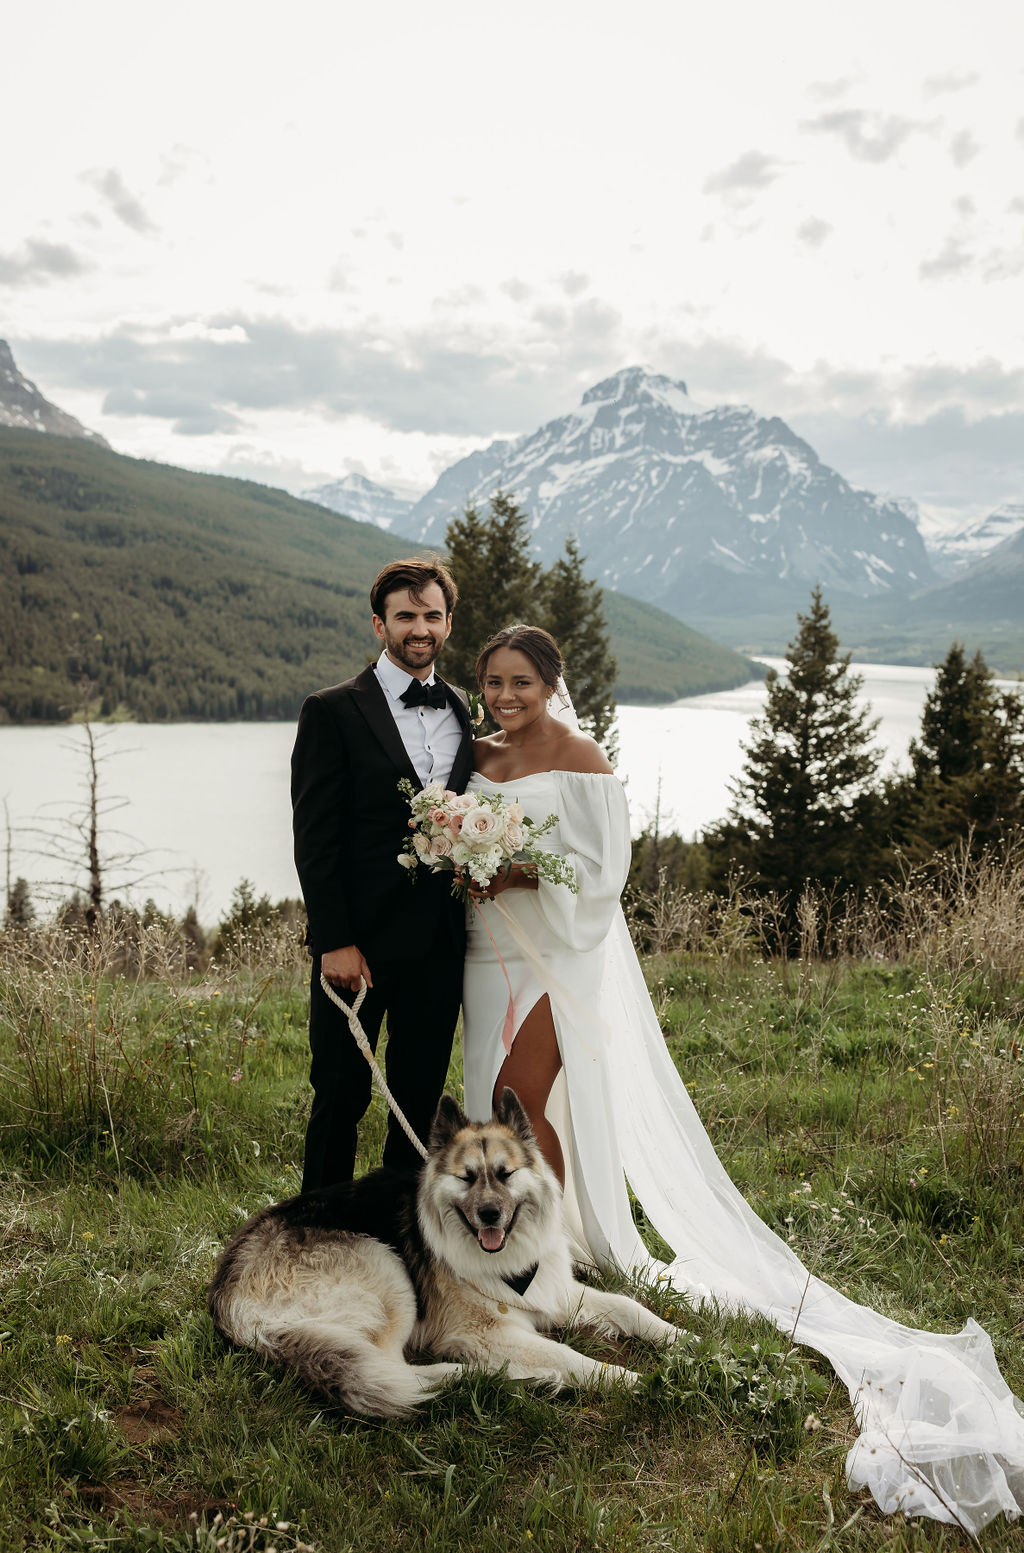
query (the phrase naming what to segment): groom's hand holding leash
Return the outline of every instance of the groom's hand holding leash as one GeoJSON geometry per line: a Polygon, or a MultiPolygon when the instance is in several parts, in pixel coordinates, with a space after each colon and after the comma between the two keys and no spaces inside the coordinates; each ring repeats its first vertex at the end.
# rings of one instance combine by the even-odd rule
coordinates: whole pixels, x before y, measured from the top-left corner
{"type": "Polygon", "coordinates": [[[362,954],[356,945],[350,945],[325,953],[321,958],[321,972],[332,985],[357,992],[364,979],[368,988],[372,988],[373,982],[369,968],[362,954]]]}

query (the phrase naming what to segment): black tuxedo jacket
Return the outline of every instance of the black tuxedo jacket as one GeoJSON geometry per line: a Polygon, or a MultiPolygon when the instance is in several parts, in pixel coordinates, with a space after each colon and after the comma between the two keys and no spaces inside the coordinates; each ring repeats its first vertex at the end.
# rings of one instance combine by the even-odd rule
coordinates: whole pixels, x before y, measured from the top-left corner
{"type": "MultiPolygon", "coordinates": [[[[429,951],[437,940],[464,943],[464,906],[451,898],[450,878],[417,868],[415,882],[396,860],[408,831],[409,806],[396,784],[406,776],[417,790],[422,787],[406,751],[382,687],[371,665],[351,680],[308,696],[300,712],[292,760],[292,791],[295,861],[308,915],[307,943],[315,956],[355,943],[373,968],[375,958],[393,960],[429,951]]],[[[446,787],[462,792],[472,770],[472,736],[467,705],[458,692],[446,685],[448,699],[462,723],[463,737],[446,787]]]]}

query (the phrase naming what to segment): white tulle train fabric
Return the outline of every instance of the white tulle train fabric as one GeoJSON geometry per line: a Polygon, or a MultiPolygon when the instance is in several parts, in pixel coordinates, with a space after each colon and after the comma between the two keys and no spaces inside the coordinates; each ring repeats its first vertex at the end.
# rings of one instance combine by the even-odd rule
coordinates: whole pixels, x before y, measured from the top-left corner
{"type": "Polygon", "coordinates": [[[628,811],[622,786],[611,776],[551,771],[498,785],[476,775],[470,786],[516,797],[535,821],[554,811],[560,820],[546,845],[573,858],[580,893],[542,883],[537,891],[509,891],[484,908],[487,924],[472,913],[465,985],[465,1092],[470,1115],[486,1118],[504,1054],[501,1035],[510,989],[493,944],[497,944],[511,983],[517,1029],[541,995],[549,995],[564,1066],[547,1108],[563,1144],[567,1168],[565,1214],[581,1260],[669,1278],[689,1298],[762,1313],[797,1341],[824,1353],[848,1388],[861,1432],[846,1461],[851,1488],[869,1488],[883,1511],[929,1516],[976,1532],[1002,1512],[1013,1518],[1024,1510],[1024,1410],[999,1374],[990,1339],[973,1319],[956,1335],[913,1330],[853,1302],[805,1269],[790,1247],[759,1219],[727,1176],[670,1059],[618,902],[630,859],[628,811]],[[652,1262],[635,1229],[625,1186],[626,1178],[652,1224],[675,1254],[668,1267],[652,1262]]]}

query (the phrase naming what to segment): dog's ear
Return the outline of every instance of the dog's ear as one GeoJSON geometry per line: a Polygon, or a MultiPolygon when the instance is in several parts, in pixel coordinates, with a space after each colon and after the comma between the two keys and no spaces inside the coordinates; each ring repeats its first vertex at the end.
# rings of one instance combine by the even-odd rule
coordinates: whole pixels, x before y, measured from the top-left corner
{"type": "Polygon", "coordinates": [[[446,1093],[441,1098],[434,1116],[431,1128],[429,1142],[430,1151],[434,1152],[444,1146],[458,1132],[470,1124],[468,1118],[451,1095],[446,1093]]]}
{"type": "Polygon", "coordinates": [[[514,1090],[509,1087],[504,1087],[494,1112],[495,1119],[526,1142],[535,1143],[536,1139],[527,1113],[514,1090]]]}

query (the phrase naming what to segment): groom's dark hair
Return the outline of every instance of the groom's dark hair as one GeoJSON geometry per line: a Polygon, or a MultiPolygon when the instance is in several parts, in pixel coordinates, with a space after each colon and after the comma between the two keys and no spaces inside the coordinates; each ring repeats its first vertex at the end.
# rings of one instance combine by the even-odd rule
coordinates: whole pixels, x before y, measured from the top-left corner
{"type": "Polygon", "coordinates": [[[384,567],[375,580],[370,591],[370,601],[373,614],[384,619],[387,595],[397,591],[408,591],[417,602],[421,601],[424,590],[433,582],[439,586],[445,599],[446,615],[451,615],[458,597],[458,590],[453,576],[445,564],[436,556],[394,560],[384,567]]]}

